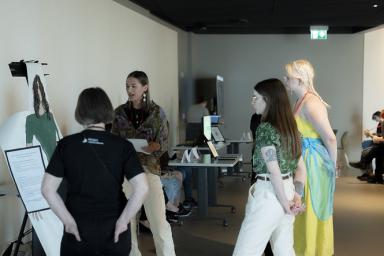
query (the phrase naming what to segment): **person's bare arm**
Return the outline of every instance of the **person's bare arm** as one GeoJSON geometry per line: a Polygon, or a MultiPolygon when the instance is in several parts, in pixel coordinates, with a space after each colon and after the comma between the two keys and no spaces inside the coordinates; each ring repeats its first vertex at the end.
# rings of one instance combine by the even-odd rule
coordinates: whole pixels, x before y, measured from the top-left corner
{"type": "Polygon", "coordinates": [[[300,157],[295,174],[294,181],[295,188],[294,205],[296,208],[300,208],[302,205],[302,197],[304,194],[304,188],[306,180],[306,167],[302,157],[300,157]]]}
{"type": "Polygon", "coordinates": [[[73,217],[68,210],[59,194],[58,195],[57,190],[63,179],[54,176],[48,173],[45,173],[43,178],[41,191],[44,197],[47,201],[51,209],[59,218],[63,222],[64,226],[66,232],[73,234],[76,238],[76,240],[80,242],[81,240],[78,229],[77,225],[73,217]]]}
{"type": "Polygon", "coordinates": [[[319,134],[327,150],[330,157],[333,162],[335,168],[336,168],[337,158],[337,142],[336,137],[329,122],[327,110],[325,106],[316,96],[312,95],[310,99],[306,101],[303,107],[304,114],[307,119],[314,127],[319,134]]]}
{"type": "Polygon", "coordinates": [[[116,223],[114,237],[115,244],[118,242],[119,235],[123,232],[127,230],[130,221],[136,214],[142,205],[145,198],[148,192],[148,185],[146,175],[142,173],[135,176],[129,180],[133,188],[133,192],[123,211],[118,219],[116,223]]]}
{"type": "Polygon", "coordinates": [[[262,156],[266,164],[267,168],[268,171],[270,175],[270,179],[276,194],[278,200],[287,214],[292,214],[291,209],[290,210],[291,206],[292,203],[286,197],[283,185],[283,181],[281,175],[280,167],[279,167],[277,159],[276,148],[273,146],[265,146],[267,147],[262,147],[261,150],[262,156]]]}

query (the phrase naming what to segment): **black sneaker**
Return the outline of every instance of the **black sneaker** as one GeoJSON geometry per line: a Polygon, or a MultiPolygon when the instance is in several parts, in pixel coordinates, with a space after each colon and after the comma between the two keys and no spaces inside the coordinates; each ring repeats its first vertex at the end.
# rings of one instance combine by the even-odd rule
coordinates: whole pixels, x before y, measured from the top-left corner
{"type": "Polygon", "coordinates": [[[187,209],[182,206],[182,204],[179,204],[178,209],[179,207],[179,211],[175,213],[175,216],[178,217],[186,217],[190,215],[191,215],[192,211],[191,209],[187,209]]]}
{"type": "Polygon", "coordinates": [[[380,184],[384,184],[383,180],[379,180],[375,177],[370,177],[367,179],[367,183],[373,184],[377,184],[375,183],[380,184]]]}
{"type": "Polygon", "coordinates": [[[369,177],[372,177],[369,175],[370,174],[366,172],[366,173],[361,174],[363,175],[357,176],[357,180],[358,179],[361,181],[367,181],[369,177]]]}
{"type": "Polygon", "coordinates": [[[190,199],[188,199],[183,202],[182,206],[187,209],[196,208],[198,207],[198,205],[196,201],[192,198],[190,199]]]}
{"type": "Polygon", "coordinates": [[[174,223],[178,223],[179,220],[177,216],[175,214],[177,213],[167,210],[166,211],[166,217],[167,221],[171,224],[174,223]]]}

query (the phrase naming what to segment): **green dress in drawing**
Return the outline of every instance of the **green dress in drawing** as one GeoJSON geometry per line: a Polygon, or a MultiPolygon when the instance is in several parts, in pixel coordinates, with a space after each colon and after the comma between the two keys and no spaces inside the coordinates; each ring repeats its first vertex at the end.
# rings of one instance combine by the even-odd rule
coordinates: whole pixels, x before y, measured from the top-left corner
{"type": "Polygon", "coordinates": [[[48,161],[49,161],[55,149],[58,137],[58,132],[52,113],[45,113],[39,117],[35,114],[32,114],[26,117],[26,144],[32,144],[34,137],[40,142],[42,149],[45,153],[48,161]]]}

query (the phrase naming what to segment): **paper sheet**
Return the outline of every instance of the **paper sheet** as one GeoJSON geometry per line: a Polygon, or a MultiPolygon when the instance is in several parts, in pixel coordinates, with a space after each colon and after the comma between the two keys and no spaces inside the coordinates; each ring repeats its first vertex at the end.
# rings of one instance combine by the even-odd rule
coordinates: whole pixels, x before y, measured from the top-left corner
{"type": "Polygon", "coordinates": [[[148,144],[147,140],[143,139],[128,139],[128,141],[130,141],[133,145],[136,151],[137,152],[138,152],[146,154],[150,155],[149,154],[149,153],[143,150],[143,146],[144,147],[148,146],[148,144]]]}
{"type": "Polygon", "coordinates": [[[44,165],[40,146],[36,146],[32,147],[5,151],[6,156],[11,173],[17,186],[18,190],[26,208],[28,213],[45,209],[49,208],[48,204],[41,194],[41,184],[45,169],[44,165]]]}

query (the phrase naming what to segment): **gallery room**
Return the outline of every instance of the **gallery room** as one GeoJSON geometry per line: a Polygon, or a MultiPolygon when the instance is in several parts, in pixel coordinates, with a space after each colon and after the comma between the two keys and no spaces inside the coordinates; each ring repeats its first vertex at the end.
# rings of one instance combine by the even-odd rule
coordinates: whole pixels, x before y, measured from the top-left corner
{"type": "Polygon", "coordinates": [[[0,255],[201,255],[383,255],[384,199],[384,137],[380,132],[384,120],[384,0],[280,1],[245,1],[41,0],[1,0],[0,8],[0,255]]]}

